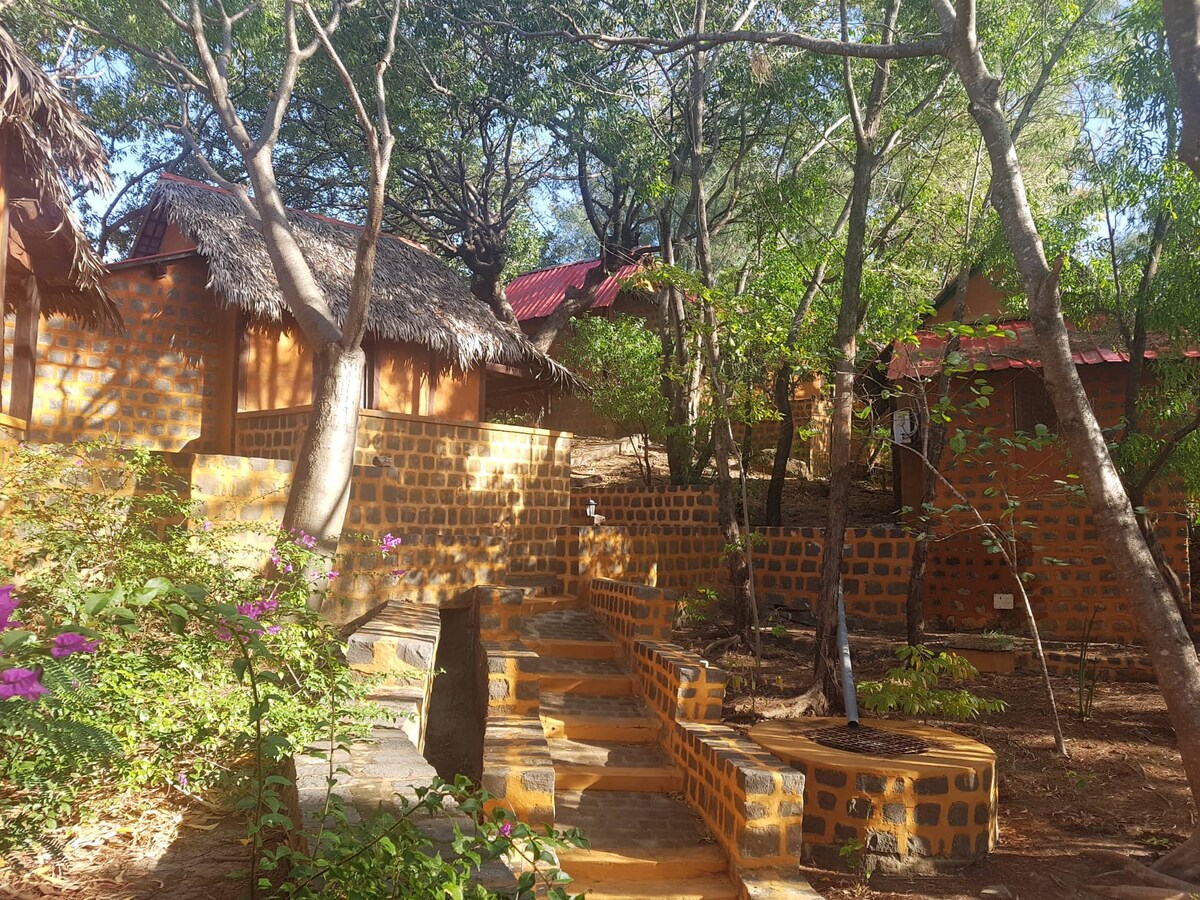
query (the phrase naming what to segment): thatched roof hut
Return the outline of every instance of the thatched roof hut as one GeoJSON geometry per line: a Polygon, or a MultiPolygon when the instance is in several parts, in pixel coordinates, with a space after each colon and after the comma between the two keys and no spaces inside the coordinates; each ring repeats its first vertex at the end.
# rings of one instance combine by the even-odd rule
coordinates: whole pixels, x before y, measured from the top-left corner
{"type": "MultiPolygon", "coordinates": [[[[518,367],[567,389],[580,384],[570,372],[537,350],[520,331],[499,322],[489,308],[472,296],[466,282],[441,259],[418,244],[393,235],[383,235],[378,246],[374,293],[368,319],[367,332],[377,339],[424,345],[448,364],[465,371],[491,364],[518,367]]],[[[162,175],[156,187],[132,255],[140,258],[158,253],[167,224],[174,225],[208,263],[210,284],[217,296],[259,322],[280,323],[288,316],[264,239],[255,224],[244,214],[236,198],[224,190],[172,175],[162,175]]],[[[347,315],[359,227],[316,214],[288,210],[298,243],[339,322],[347,315]]]]}
{"type": "Polygon", "coordinates": [[[89,325],[119,328],[121,318],[102,286],[104,266],[71,211],[72,199],[68,179],[102,188],[107,186],[106,155],[98,138],[86,125],[80,112],[64,98],[58,87],[0,25],[0,165],[10,221],[10,246],[17,264],[8,265],[5,292],[9,310],[36,288],[42,315],[64,315],[89,325]],[[35,277],[31,280],[21,261],[25,261],[35,277]]]}

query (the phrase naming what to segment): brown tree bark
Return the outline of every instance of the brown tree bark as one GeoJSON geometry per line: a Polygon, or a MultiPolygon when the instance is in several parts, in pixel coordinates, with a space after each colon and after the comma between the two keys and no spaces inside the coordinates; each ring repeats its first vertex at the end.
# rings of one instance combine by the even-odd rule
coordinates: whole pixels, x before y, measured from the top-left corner
{"type": "MultiPolygon", "coordinates": [[[[988,70],[977,39],[974,0],[959,0],[954,7],[946,0],[932,0],[944,33],[951,41],[949,55],[967,92],[970,112],[980,129],[991,162],[993,200],[1028,298],[1032,322],[1047,387],[1059,418],[1060,435],[1065,439],[1089,501],[1101,544],[1141,627],[1176,736],[1184,770],[1194,797],[1200,797],[1200,661],[1178,609],[1155,563],[1076,369],[1059,301],[1059,269],[1048,262],[1029,205],[1021,169],[1000,97],[1000,83],[988,70]]],[[[1193,837],[1179,867],[1200,859],[1200,839],[1193,837]]]]}
{"type": "MultiPolygon", "coordinates": [[[[861,294],[866,252],[866,235],[872,182],[879,160],[876,143],[890,75],[890,60],[877,60],[865,111],[859,110],[847,58],[844,73],[856,141],[840,306],[835,334],[834,395],[831,417],[829,498],[820,573],[820,586],[816,612],[816,642],[813,689],[802,699],[818,715],[841,707],[842,701],[837,636],[837,598],[841,580],[851,477],[857,343],[857,337],[865,312],[861,294]]],[[[881,30],[881,43],[892,42],[901,0],[889,0],[881,30]]],[[[843,18],[843,35],[847,27],[843,18]]]]}
{"type": "Polygon", "coordinates": [[[1195,0],[1162,0],[1163,17],[1173,73],[1176,84],[1182,123],[1178,152],[1180,158],[1200,180],[1200,4],[1195,0]]]}

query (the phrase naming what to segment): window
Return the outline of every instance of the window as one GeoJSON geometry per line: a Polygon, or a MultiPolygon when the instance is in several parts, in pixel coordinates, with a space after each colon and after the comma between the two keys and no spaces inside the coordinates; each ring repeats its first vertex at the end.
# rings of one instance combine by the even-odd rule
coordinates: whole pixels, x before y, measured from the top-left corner
{"type": "Polygon", "coordinates": [[[1057,414],[1041,377],[1030,372],[1027,376],[1018,378],[1013,382],[1015,431],[1034,434],[1038,424],[1044,425],[1052,432],[1057,432],[1058,428],[1057,414]]]}

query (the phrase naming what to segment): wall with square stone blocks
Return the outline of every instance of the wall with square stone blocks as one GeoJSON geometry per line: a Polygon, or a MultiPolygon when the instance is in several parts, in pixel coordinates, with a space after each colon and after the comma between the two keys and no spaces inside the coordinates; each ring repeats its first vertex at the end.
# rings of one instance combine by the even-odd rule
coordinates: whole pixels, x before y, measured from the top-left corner
{"type": "Polygon", "coordinates": [[[715,525],[718,521],[716,486],[667,486],[650,489],[644,487],[619,485],[587,488],[572,488],[570,504],[571,525],[587,524],[586,513],[588,502],[593,499],[596,503],[596,514],[604,517],[604,525],[650,524],[690,525],[694,524],[715,525]]]}
{"type": "MultiPolygon", "coordinates": [[[[1057,481],[1073,470],[1064,448],[1056,444],[1043,448],[1009,449],[1007,453],[947,454],[942,473],[985,518],[994,520],[1004,515],[1004,504],[1009,496],[1022,502],[1016,513],[1019,565],[1034,576],[1027,586],[1039,625],[1046,637],[1078,641],[1093,610],[1099,610],[1091,637],[1099,641],[1136,642],[1138,638],[1134,617],[1116,582],[1085,500],[1065,490],[1057,481]]],[[[1014,593],[1014,576],[997,554],[988,554],[976,532],[948,535],[949,530],[970,523],[965,514],[956,514],[941,526],[942,538],[931,544],[925,602],[926,622],[942,630],[1000,629],[1014,632],[1024,628],[1019,607],[1011,611],[994,609],[993,593],[1014,593]]],[[[972,411],[972,428],[1006,436],[1016,433],[1016,409],[1028,397],[1045,396],[1038,372],[1011,369],[971,375],[985,378],[993,391],[988,408],[972,411]]],[[[1157,532],[1169,562],[1188,588],[1187,500],[1180,485],[1162,479],[1149,494],[1146,505],[1158,518],[1157,532]]],[[[1115,426],[1122,420],[1126,363],[1079,366],[1083,385],[1102,428],[1115,426]]],[[[921,463],[914,453],[896,451],[896,467],[905,506],[920,508],[921,463]]],[[[944,510],[961,501],[941,484],[933,504],[944,510]]],[[[957,378],[955,402],[966,402],[970,385],[957,378]]]]}
{"type": "Polygon", "coordinates": [[[199,257],[166,262],[157,278],[154,266],[121,269],[108,277],[105,285],[122,316],[127,331],[115,334],[98,333],[61,317],[42,321],[39,331],[33,413],[30,418],[28,439],[39,442],[67,442],[109,436],[126,446],[143,446],[161,450],[226,450],[233,399],[236,345],[228,315],[224,316],[207,284],[207,269],[199,257]]]}
{"type": "MultiPolygon", "coordinates": [[[[606,525],[566,529],[562,541],[567,570],[565,579],[574,594],[586,589],[591,578],[611,578],[686,592],[702,587],[723,588],[728,574],[721,560],[725,539],[716,526],[612,526],[606,525]]],[[[912,539],[898,529],[880,527],[849,529],[845,538],[849,548],[844,566],[844,588],[849,618],[860,626],[895,629],[903,626],[912,539]]],[[[788,527],[754,529],[763,539],[753,549],[756,594],[763,603],[808,612],[817,598],[824,529],[788,527]]]]}
{"type": "MultiPolygon", "coordinates": [[[[351,506],[345,527],[370,533],[391,529],[393,533],[490,534],[507,539],[511,571],[549,573],[556,566],[558,530],[567,523],[570,493],[570,434],[502,425],[464,422],[364,411],[360,418],[354,489],[363,500],[362,507],[351,506]]],[[[248,455],[292,459],[297,450],[310,410],[306,407],[260,414],[239,414],[238,447],[248,455]]]]}
{"type": "Polygon", "coordinates": [[[593,581],[587,595],[589,605],[616,636],[635,675],[640,692],[661,724],[663,745],[684,776],[684,794],[728,853],[736,868],[762,868],[794,865],[801,851],[804,779],[798,772],[720,722],[727,673],[678,646],[667,642],[674,617],[674,594],[641,585],[600,579],[593,581]]]}

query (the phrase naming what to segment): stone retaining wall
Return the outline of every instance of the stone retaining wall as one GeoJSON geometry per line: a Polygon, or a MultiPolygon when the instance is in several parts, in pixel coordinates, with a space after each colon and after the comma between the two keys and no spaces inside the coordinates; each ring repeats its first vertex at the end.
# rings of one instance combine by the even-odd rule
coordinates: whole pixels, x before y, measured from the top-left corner
{"type": "Polygon", "coordinates": [[[718,523],[717,491],[715,486],[666,486],[649,489],[639,486],[624,486],[572,487],[570,505],[571,524],[578,525],[586,524],[587,502],[595,500],[597,514],[603,516],[605,525],[651,524],[690,525],[695,524],[710,525],[718,523]]]}
{"type": "MultiPolygon", "coordinates": [[[[346,527],[352,531],[457,534],[494,534],[508,540],[509,567],[513,572],[550,573],[557,557],[558,530],[567,524],[570,498],[570,434],[504,425],[436,419],[365,410],[360,419],[353,488],[361,504],[348,509],[346,527]]],[[[239,414],[237,435],[239,454],[293,459],[311,410],[307,406],[293,409],[239,414]]]]}

